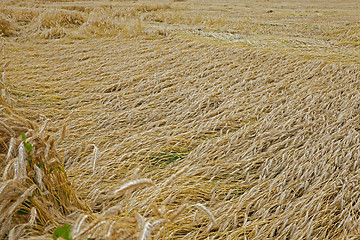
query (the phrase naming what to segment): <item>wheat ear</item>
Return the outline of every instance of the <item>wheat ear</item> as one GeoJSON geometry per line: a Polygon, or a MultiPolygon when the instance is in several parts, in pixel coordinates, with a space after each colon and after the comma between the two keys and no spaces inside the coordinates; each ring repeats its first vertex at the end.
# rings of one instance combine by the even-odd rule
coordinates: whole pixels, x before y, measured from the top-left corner
{"type": "Polygon", "coordinates": [[[211,212],[202,204],[200,203],[198,203],[194,205],[196,208],[204,213],[205,213],[205,214],[211,221],[214,226],[217,225],[217,222],[215,218],[211,212]]]}
{"type": "Polygon", "coordinates": [[[148,221],[147,221],[144,226],[143,228],[139,239],[141,240],[145,240],[149,238],[151,234],[151,232],[153,229],[153,225],[148,221]]]}
{"type": "Polygon", "coordinates": [[[149,179],[145,178],[143,179],[139,179],[128,182],[123,185],[118,189],[114,191],[114,194],[117,194],[122,193],[129,190],[134,189],[141,186],[152,186],[155,184],[149,179]]]}
{"type": "Polygon", "coordinates": [[[156,204],[151,204],[150,207],[153,211],[156,216],[160,218],[164,218],[164,214],[163,213],[158,207],[156,204]]]}
{"type": "Polygon", "coordinates": [[[182,206],[178,208],[176,212],[169,217],[169,220],[172,222],[184,211],[187,206],[187,204],[183,204],[182,206]]]}

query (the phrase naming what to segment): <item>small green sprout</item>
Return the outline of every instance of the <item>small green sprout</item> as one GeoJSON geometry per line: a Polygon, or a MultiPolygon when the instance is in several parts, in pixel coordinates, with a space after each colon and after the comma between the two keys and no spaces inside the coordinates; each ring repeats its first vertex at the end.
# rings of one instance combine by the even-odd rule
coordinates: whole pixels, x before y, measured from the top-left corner
{"type": "Polygon", "coordinates": [[[34,147],[31,145],[32,144],[26,141],[26,136],[24,132],[22,132],[21,135],[22,141],[27,151],[30,153],[34,150],[34,147]]]}
{"type": "Polygon", "coordinates": [[[71,240],[73,239],[71,235],[71,229],[70,225],[66,224],[63,227],[61,226],[58,227],[54,230],[53,239],[56,240],[59,238],[62,238],[66,240],[71,240]]]}

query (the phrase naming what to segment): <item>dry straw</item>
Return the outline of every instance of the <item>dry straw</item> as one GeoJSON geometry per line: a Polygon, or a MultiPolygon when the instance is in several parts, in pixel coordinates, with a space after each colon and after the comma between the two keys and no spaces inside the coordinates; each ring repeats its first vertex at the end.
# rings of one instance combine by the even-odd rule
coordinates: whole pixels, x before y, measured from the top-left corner
{"type": "MultiPolygon", "coordinates": [[[[10,76],[11,96],[6,86],[6,79],[1,83],[0,134],[0,173],[3,180],[0,186],[0,235],[13,238],[50,237],[55,227],[66,222],[71,225],[75,239],[308,239],[358,239],[360,235],[359,215],[360,201],[359,77],[356,21],[358,14],[353,7],[327,4],[335,10],[307,16],[293,16],[294,11],[305,9],[307,3],[299,3],[270,14],[253,1],[250,5],[255,14],[250,17],[227,16],[212,14],[196,1],[192,1],[192,6],[186,7],[179,1],[169,8],[126,2],[112,2],[112,7],[96,6],[94,2],[78,3],[42,3],[50,8],[11,9],[5,6],[1,11],[17,30],[19,39],[7,42],[5,58],[16,59],[16,67],[8,66],[6,76],[10,76]],[[51,119],[44,129],[26,118],[39,120],[40,113],[51,119]],[[34,150],[29,152],[19,137],[23,131],[34,150]],[[66,133],[55,138],[52,133],[60,131],[66,121],[66,133]],[[61,40],[45,40],[38,37],[46,33],[48,38],[60,36],[61,40]],[[165,29],[172,34],[155,35],[155,29],[165,29]],[[77,196],[92,204],[90,209],[77,196]],[[57,148],[65,153],[61,159],[57,148]],[[336,23],[332,28],[327,22],[336,23]]],[[[266,6],[276,6],[275,1],[269,1],[266,6]]],[[[312,3],[321,9],[320,2],[312,3]]]]}
{"type": "Polygon", "coordinates": [[[217,225],[217,222],[215,218],[211,212],[210,212],[208,208],[206,208],[203,204],[199,203],[193,206],[195,206],[195,207],[204,213],[205,213],[205,214],[209,219],[213,225],[217,225]]]}
{"type": "MultiPolygon", "coordinates": [[[[51,145],[51,136],[43,133],[39,127],[35,124],[23,119],[14,113],[6,98],[1,98],[1,124],[0,135],[3,146],[1,154],[0,171],[3,180],[0,187],[1,200],[0,221],[1,225],[0,232],[0,237],[8,236],[11,239],[16,239],[23,234],[26,226],[36,229],[40,232],[45,233],[45,229],[50,226],[54,227],[58,223],[63,221],[62,216],[64,217],[76,209],[84,211],[89,211],[88,207],[78,199],[70,185],[64,170],[64,166],[60,164],[60,160],[55,148],[50,146],[49,153],[45,155],[45,150],[47,147],[46,141],[51,145]],[[21,133],[26,133],[31,145],[35,149],[31,152],[25,148],[25,144],[20,139],[21,133]],[[17,152],[15,146],[19,146],[17,152]]],[[[0,89],[7,92],[4,84],[0,89]]]]}
{"type": "Polygon", "coordinates": [[[119,188],[114,191],[114,194],[119,194],[128,191],[128,190],[132,190],[138,187],[145,186],[152,186],[155,184],[149,179],[139,179],[131,181],[127,183],[126,183],[119,188]]]}

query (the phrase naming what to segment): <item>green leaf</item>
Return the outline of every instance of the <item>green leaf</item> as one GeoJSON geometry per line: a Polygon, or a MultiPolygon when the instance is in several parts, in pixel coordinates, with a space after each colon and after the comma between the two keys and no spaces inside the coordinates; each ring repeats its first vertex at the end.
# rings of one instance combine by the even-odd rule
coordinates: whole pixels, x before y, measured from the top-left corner
{"type": "Polygon", "coordinates": [[[32,163],[32,156],[27,156],[29,157],[26,157],[27,162],[28,160],[29,165],[33,164],[32,163]]]}
{"type": "Polygon", "coordinates": [[[53,173],[51,172],[55,169],[51,168],[50,168],[49,173],[53,173]]]}
{"type": "Polygon", "coordinates": [[[44,161],[38,164],[36,164],[40,169],[42,165],[43,167],[43,164],[46,162],[44,161]]]}
{"type": "Polygon", "coordinates": [[[34,149],[34,147],[28,142],[24,142],[24,145],[28,152],[32,152],[34,149]]]}
{"type": "Polygon", "coordinates": [[[17,214],[20,215],[28,215],[29,214],[29,210],[25,209],[21,209],[17,211],[17,214]]]}
{"type": "Polygon", "coordinates": [[[73,239],[71,235],[71,229],[70,225],[66,224],[62,227],[61,226],[57,227],[54,231],[53,238],[55,240],[59,238],[60,237],[66,240],[71,240],[73,239]]]}
{"type": "Polygon", "coordinates": [[[58,166],[58,169],[63,172],[65,173],[65,172],[62,167],[58,166]]]}
{"type": "Polygon", "coordinates": [[[25,142],[26,140],[26,136],[24,132],[22,132],[21,135],[22,141],[25,142]]]}

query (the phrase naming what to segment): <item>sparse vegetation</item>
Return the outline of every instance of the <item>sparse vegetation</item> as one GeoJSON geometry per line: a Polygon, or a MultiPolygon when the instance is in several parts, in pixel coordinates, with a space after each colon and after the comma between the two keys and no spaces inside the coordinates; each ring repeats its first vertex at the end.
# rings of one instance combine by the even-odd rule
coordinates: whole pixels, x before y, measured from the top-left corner
{"type": "Polygon", "coordinates": [[[360,238],[359,219],[360,116],[359,97],[359,6],[356,0],[300,2],[294,0],[278,1],[210,1],[206,2],[170,0],[156,3],[144,1],[14,1],[0,4],[1,60],[0,107],[0,239],[287,239],[356,239],[360,238]]]}

